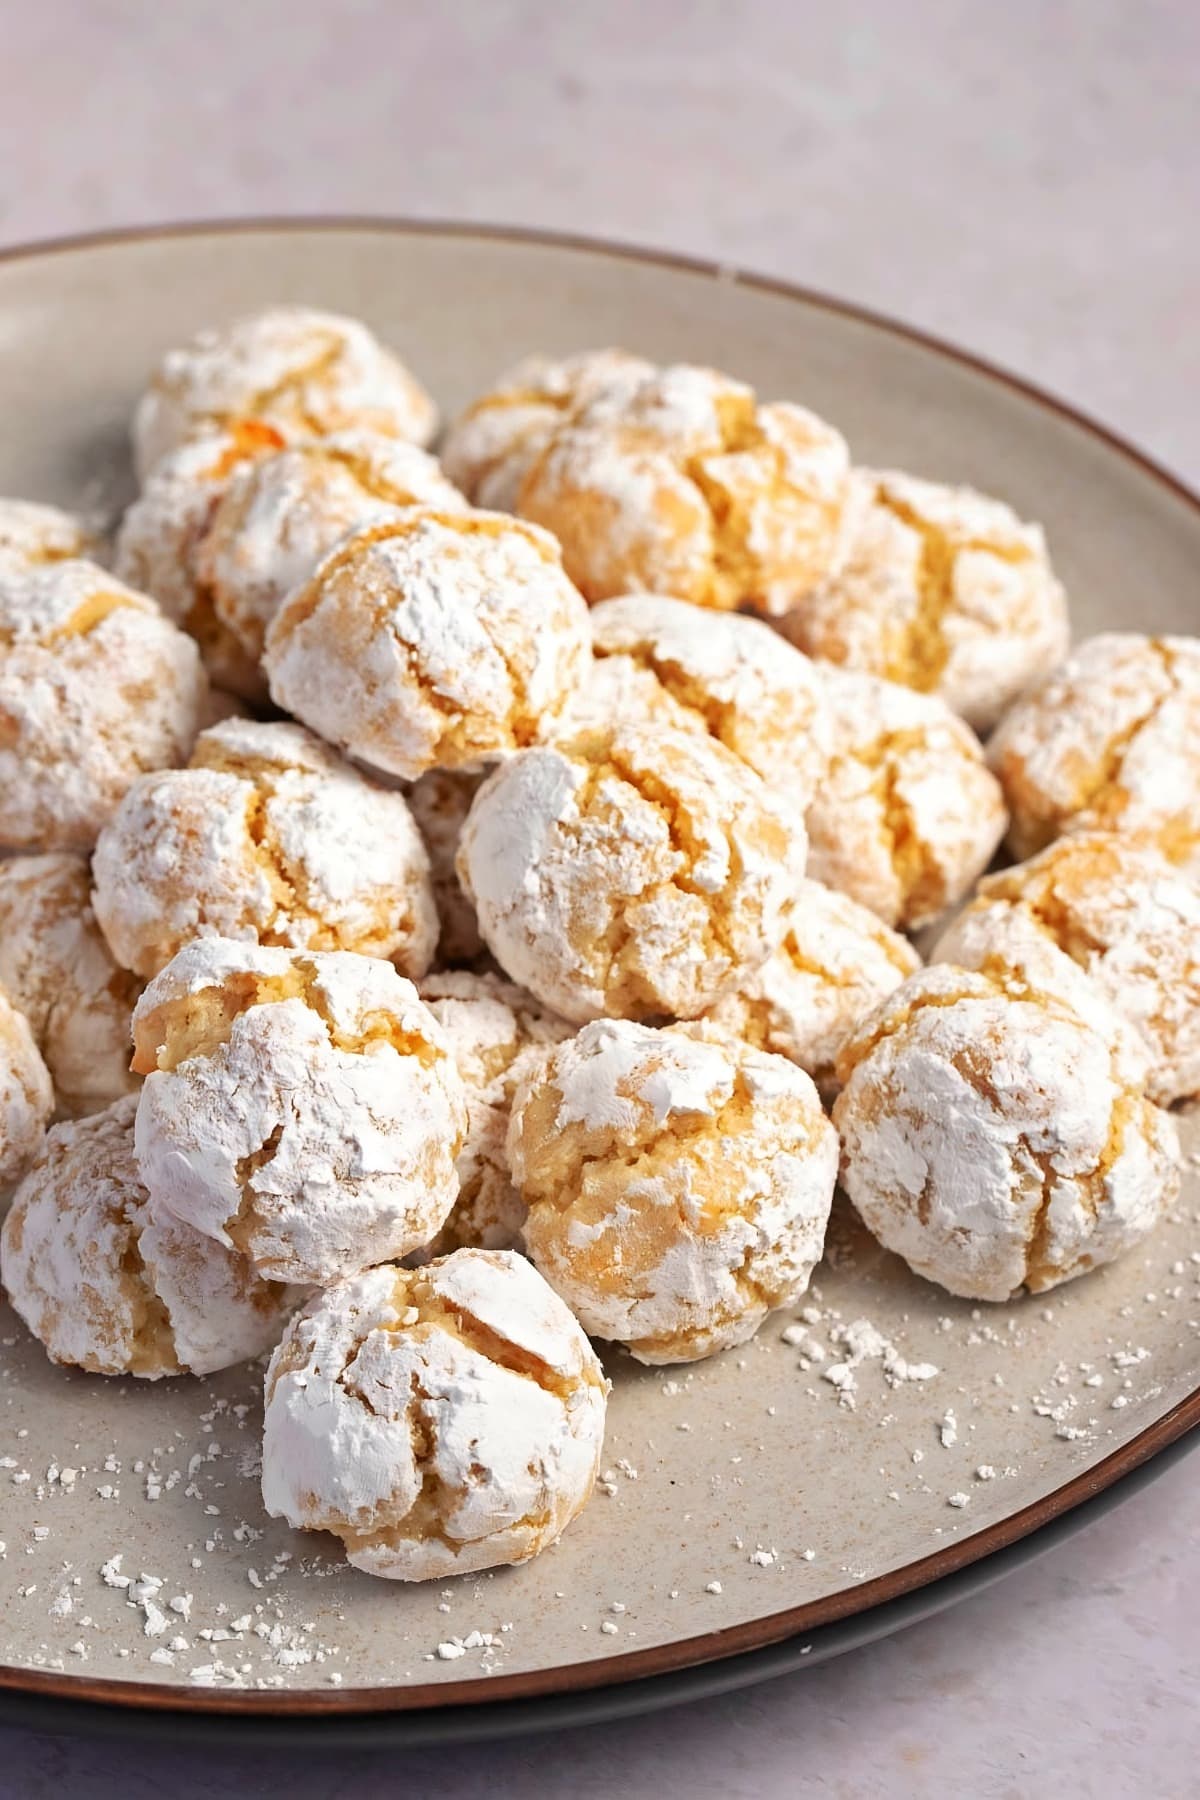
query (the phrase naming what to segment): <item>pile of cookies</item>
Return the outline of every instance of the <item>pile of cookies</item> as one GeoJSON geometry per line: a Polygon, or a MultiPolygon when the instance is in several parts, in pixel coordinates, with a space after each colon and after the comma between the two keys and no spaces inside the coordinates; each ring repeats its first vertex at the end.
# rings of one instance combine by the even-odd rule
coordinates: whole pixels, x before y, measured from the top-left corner
{"type": "Polygon", "coordinates": [[[107,1375],[201,1375],[266,1352],[265,1506],[299,1528],[336,1532],[356,1567],[409,1581],[521,1561],[553,1542],[588,1500],[600,1464],[608,1384],[591,1338],[652,1364],[690,1362],[747,1341],[771,1311],[798,1301],[820,1260],[837,1181],[878,1241],[949,1292],[992,1302],[1053,1287],[1115,1257],[1149,1233],[1177,1191],[1179,1150],[1168,1107],[1200,1095],[1200,641],[1115,633],[1069,649],[1066,602],[1039,528],[972,490],[858,466],[835,426],[715,371],[604,351],[521,363],[450,426],[434,459],[435,405],[406,366],[359,322],[289,306],[207,333],[163,358],[133,419],[140,492],[109,542],[78,518],[32,502],[0,500],[0,1184],[16,1190],[2,1230],[2,1277],[12,1303],[53,1360],[107,1375]],[[1018,862],[980,879],[1004,840],[1018,862]]]}

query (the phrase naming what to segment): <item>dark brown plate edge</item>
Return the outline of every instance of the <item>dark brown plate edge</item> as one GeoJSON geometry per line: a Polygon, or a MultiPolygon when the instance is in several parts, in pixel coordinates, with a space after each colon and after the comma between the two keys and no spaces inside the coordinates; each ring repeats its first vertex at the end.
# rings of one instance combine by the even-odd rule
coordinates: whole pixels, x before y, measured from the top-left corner
{"type": "MultiPolygon", "coordinates": [[[[439,1710],[568,1695],[671,1675],[764,1650],[895,1602],[1005,1550],[1102,1494],[1200,1425],[1200,1386],[1119,1449],[1040,1499],[983,1529],[877,1578],[783,1611],[717,1631],[588,1662],[466,1681],[359,1689],[229,1690],[179,1688],[165,1684],[98,1679],[11,1665],[0,1665],[0,1691],[139,1711],[269,1718],[349,1718],[355,1715],[439,1710]]],[[[650,265],[750,288],[842,316],[922,347],[1017,393],[1102,443],[1200,515],[1200,494],[1121,435],[1040,386],[935,335],[868,308],[780,278],[758,275],[712,260],[566,233],[441,219],[393,218],[371,215],[257,216],[110,229],[0,248],[0,265],[152,240],[261,233],[377,232],[381,235],[438,236],[558,248],[650,265]]]]}

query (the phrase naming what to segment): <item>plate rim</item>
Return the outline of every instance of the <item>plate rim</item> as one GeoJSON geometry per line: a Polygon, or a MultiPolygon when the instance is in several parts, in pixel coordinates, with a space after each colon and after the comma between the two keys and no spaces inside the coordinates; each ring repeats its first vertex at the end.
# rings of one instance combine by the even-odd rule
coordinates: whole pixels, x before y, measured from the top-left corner
{"type": "MultiPolygon", "coordinates": [[[[113,1707],[129,1713],[168,1713],[283,1720],[332,1719],[502,1706],[506,1701],[550,1700],[598,1689],[633,1685],[778,1648],[789,1640],[872,1612],[949,1579],[1020,1543],[1119,1483],[1200,1426],[1200,1384],[1159,1418],[1097,1463],[1009,1516],[861,1584],[722,1629],[589,1661],[480,1679],[354,1689],[203,1689],[99,1678],[10,1664],[0,1665],[0,1693],[113,1707]]],[[[917,346],[1013,392],[1098,441],[1200,517],[1200,491],[1125,437],[1046,388],[923,328],[818,289],[712,259],[580,234],[505,224],[369,214],[267,214],[107,228],[0,247],[0,282],[7,267],[75,253],[164,240],[263,234],[377,233],[381,236],[441,237],[565,250],[691,274],[771,295],[849,319],[917,346]]]]}

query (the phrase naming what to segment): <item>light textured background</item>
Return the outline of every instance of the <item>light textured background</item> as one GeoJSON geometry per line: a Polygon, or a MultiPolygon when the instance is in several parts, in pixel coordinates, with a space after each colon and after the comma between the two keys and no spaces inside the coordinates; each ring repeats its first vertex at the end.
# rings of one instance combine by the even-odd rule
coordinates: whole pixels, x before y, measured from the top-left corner
{"type": "MultiPolygon", "coordinates": [[[[950,336],[1057,391],[1200,482],[1200,144],[1196,103],[1200,10],[1191,0],[866,0],[840,7],[803,0],[462,0],[446,7],[368,0],[159,0],[0,0],[0,244],[122,223],[258,212],[377,211],[538,224],[709,255],[841,293],[950,336]]],[[[1194,1795],[1200,1738],[1200,1506],[1195,1467],[1186,1464],[1077,1539],[954,1613],[804,1676],[640,1722],[504,1746],[403,1756],[250,1759],[0,1734],[0,1795],[38,1797],[287,1795],[292,1800],[366,1799],[407,1792],[496,1800],[532,1793],[731,1800],[813,1793],[843,1798],[1194,1795]]]]}

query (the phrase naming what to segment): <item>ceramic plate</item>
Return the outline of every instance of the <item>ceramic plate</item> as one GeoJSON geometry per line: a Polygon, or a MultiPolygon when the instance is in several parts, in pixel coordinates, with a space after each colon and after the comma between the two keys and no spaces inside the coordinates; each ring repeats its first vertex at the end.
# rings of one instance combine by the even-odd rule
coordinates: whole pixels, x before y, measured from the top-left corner
{"type": "MultiPolygon", "coordinates": [[[[0,1684],[24,1694],[260,1717],[405,1712],[426,1737],[473,1706],[523,1705],[609,1688],[609,1712],[647,1704],[644,1677],[671,1677],[726,1659],[787,1644],[786,1657],[871,1631],[909,1596],[1003,1552],[1144,1463],[1200,1421],[1200,1191],[1193,1176],[1183,1202],[1142,1253],[1047,1297],[973,1309],[912,1277],[837,1211],[828,1256],[801,1311],[772,1318],[751,1345],[688,1370],[643,1370],[616,1354],[604,1483],[558,1547],[524,1568],[412,1589],[345,1569],[332,1540],[298,1536],[263,1515],[257,1489],[261,1369],[249,1367],[209,1381],[116,1382],[54,1369],[7,1311],[0,1318],[0,1684]]],[[[802,399],[845,429],[858,460],[974,482],[1045,522],[1081,635],[1112,626],[1196,632],[1200,506],[1132,452],[1028,389],[933,343],[822,299],[720,270],[592,246],[468,230],[350,223],[197,230],[70,244],[0,260],[0,492],[113,509],[130,495],[125,423],[151,362],[196,328],[272,300],[300,300],[361,314],[404,353],[450,411],[520,353],[618,342],[656,358],[712,362],[747,378],[767,396],[802,399]]],[[[741,1679],[737,1663],[697,1678],[709,1688],[741,1679]]]]}

